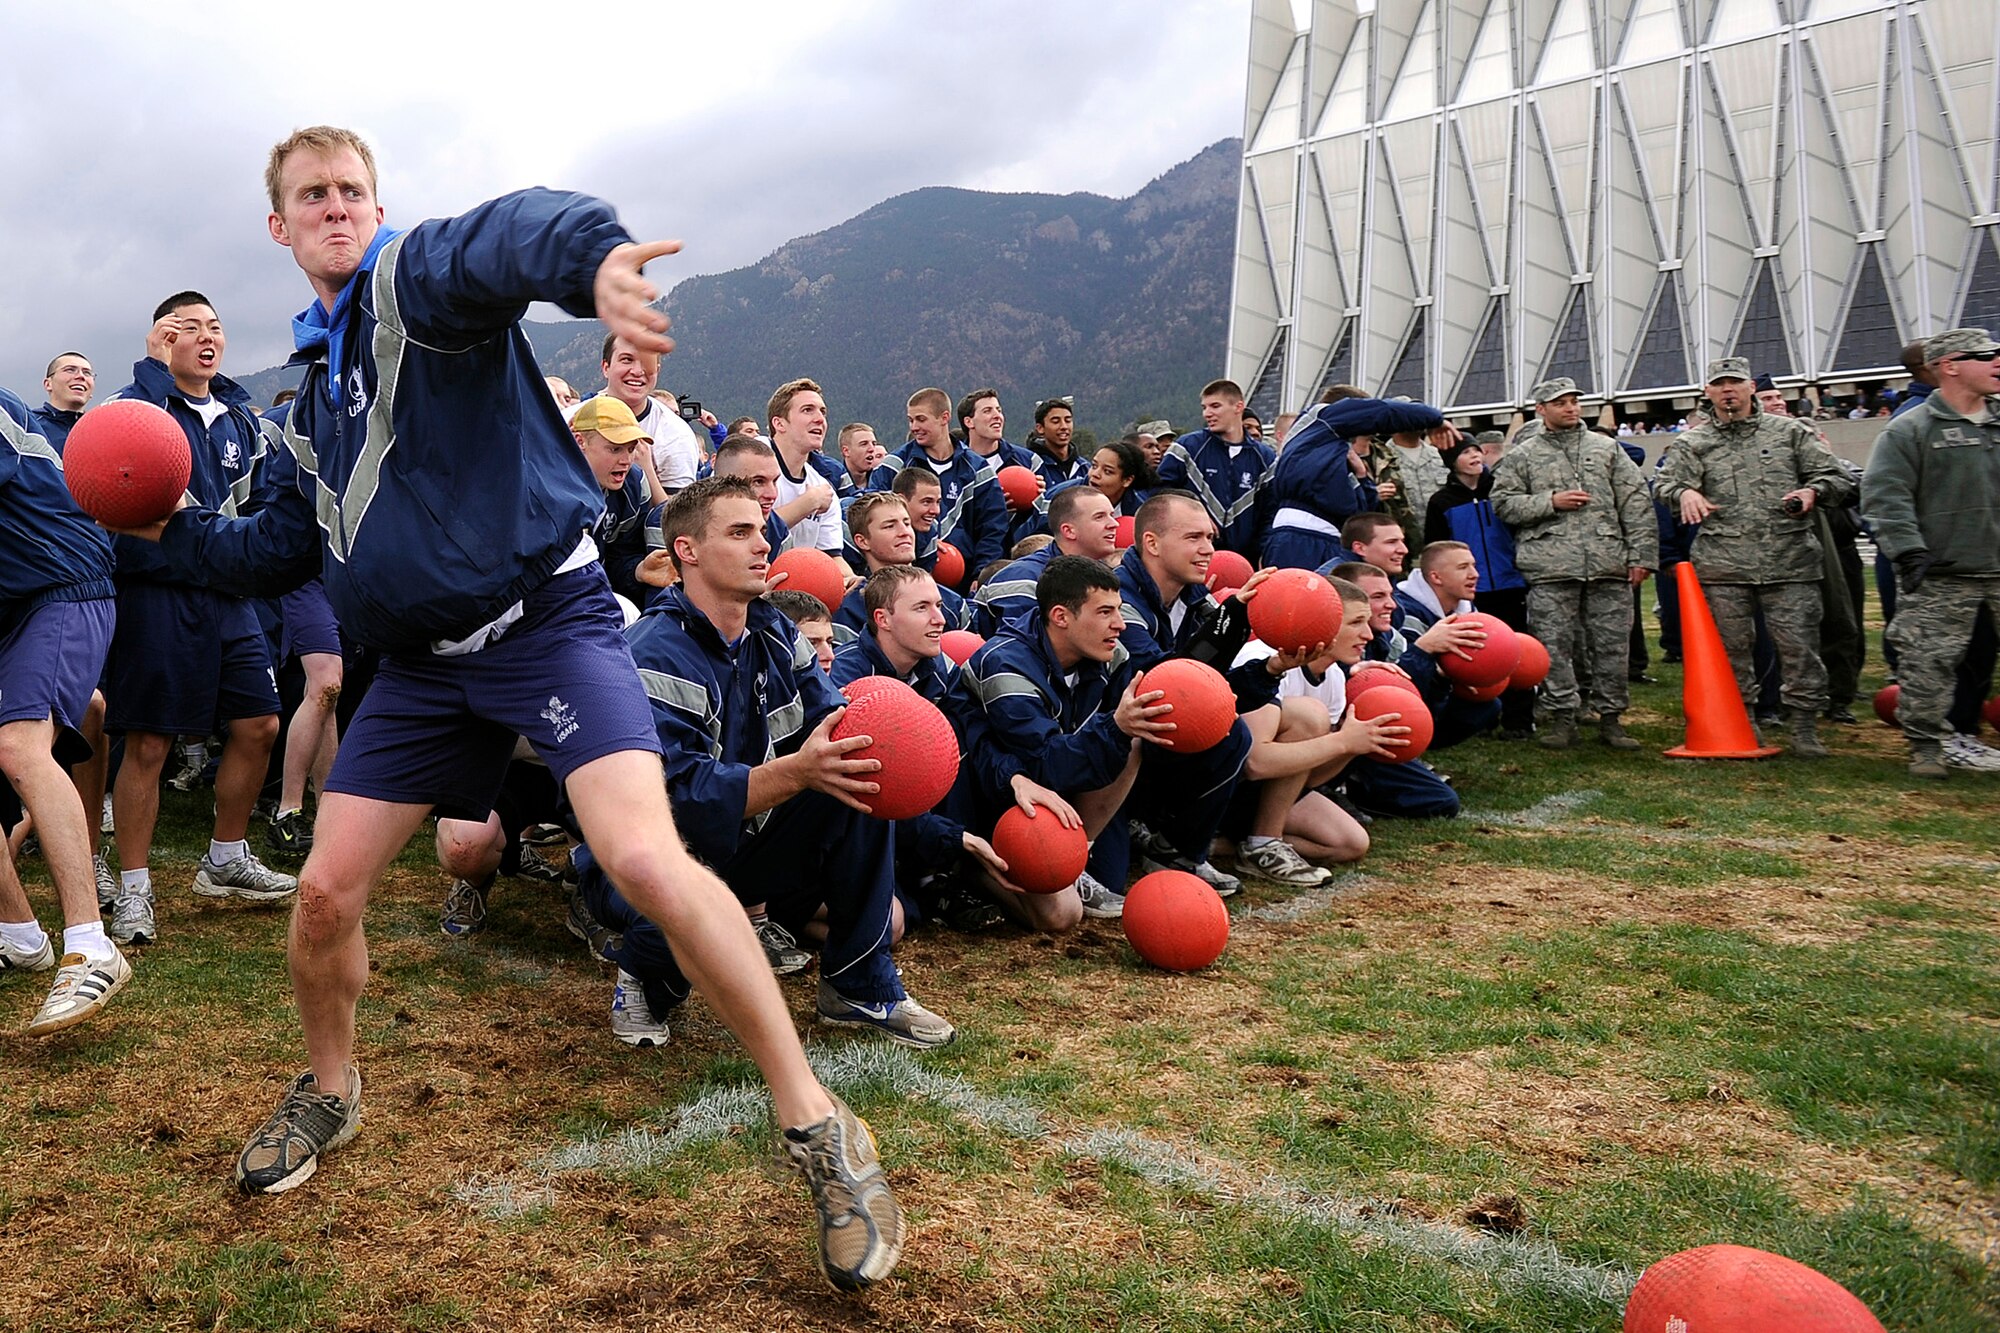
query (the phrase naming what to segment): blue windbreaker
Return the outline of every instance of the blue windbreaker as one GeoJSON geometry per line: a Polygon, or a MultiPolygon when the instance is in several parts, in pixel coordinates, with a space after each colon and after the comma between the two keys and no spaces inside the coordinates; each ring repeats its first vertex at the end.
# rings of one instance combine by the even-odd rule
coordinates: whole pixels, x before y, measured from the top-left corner
{"type": "MultiPolygon", "coordinates": [[[[261,468],[279,431],[263,424],[250,407],[249,395],[233,380],[217,374],[210,386],[211,399],[227,408],[209,427],[187,402],[164,363],[146,357],[134,364],[133,382],[112,395],[113,399],[137,399],[165,409],[187,438],[192,466],[186,495],[191,503],[233,518],[249,509],[261,468]]],[[[121,535],[112,539],[119,582],[201,584],[205,579],[172,568],[159,543],[121,535]]]]}
{"type": "Polygon", "coordinates": [[[1119,644],[1109,664],[1085,660],[1076,668],[1072,685],[1057,661],[1038,608],[1021,618],[1007,623],[960,669],[953,710],[965,728],[966,753],[973,763],[983,793],[992,800],[1011,799],[1011,779],[1017,771],[1063,795],[1103,788],[1124,769],[1131,741],[1115,724],[1113,713],[1134,672],[1126,650],[1119,644]]]}
{"type": "Polygon", "coordinates": [[[520,321],[532,301],[549,301],[580,317],[594,313],[593,282],[610,250],[630,239],[608,204],[583,195],[532,189],[499,198],[452,219],[426,221],[405,232],[378,231],[357,273],[328,312],[316,302],[293,323],[305,377],[254,517],[232,520],[207,508],[181,511],[168,525],[160,547],[180,575],[234,592],[267,595],[301,585],[324,565],[324,585],[343,631],[365,644],[396,654],[464,638],[519,602],[569,560],[602,510],[603,497],[545,385],[520,321]]]}
{"type": "Polygon", "coordinates": [[[21,399],[0,388],[0,616],[47,602],[91,600],[116,596],[111,574],[112,554],[109,537],[77,507],[65,485],[61,455],[33,428],[31,412],[21,399]]]}
{"type": "Polygon", "coordinates": [[[69,433],[82,418],[83,412],[57,409],[45,402],[41,407],[31,410],[31,427],[33,432],[43,436],[59,455],[63,452],[69,433]]]}
{"type": "Polygon", "coordinates": [[[727,644],[709,620],[677,586],[658,591],[646,612],[625,634],[653,710],[676,825],[694,853],[710,865],[721,865],[737,852],[742,839],[762,829],[769,812],[745,819],[750,769],[795,751],[826,715],[845,703],[818,668],[816,652],[785,616],[762,598],[750,604],[745,634],[734,644],[727,644]]]}
{"type": "Polygon", "coordinates": [[[1163,456],[1158,469],[1161,489],[1185,489],[1195,494],[1208,510],[1218,529],[1217,545],[1243,555],[1256,566],[1274,510],[1273,497],[1269,484],[1277,456],[1269,447],[1247,437],[1232,458],[1230,444],[1205,429],[1175,439],[1163,456]]]}
{"type": "Polygon", "coordinates": [[[1284,510],[1299,511],[1331,526],[1336,531],[1353,514],[1379,508],[1374,482],[1357,477],[1349,464],[1350,442],[1356,435],[1385,436],[1402,431],[1426,431],[1444,423],[1440,411],[1424,404],[1359,397],[1316,406],[1299,418],[1288,435],[1268,483],[1277,526],[1289,526],[1284,510]]]}
{"type": "Polygon", "coordinates": [[[960,443],[943,473],[932,467],[921,445],[912,440],[874,471],[870,489],[886,491],[892,488],[896,474],[910,466],[930,467],[941,483],[942,514],[929,533],[919,537],[918,564],[932,569],[938,541],[947,540],[964,556],[968,582],[989,562],[1002,558],[1010,519],[993,471],[960,443]]]}

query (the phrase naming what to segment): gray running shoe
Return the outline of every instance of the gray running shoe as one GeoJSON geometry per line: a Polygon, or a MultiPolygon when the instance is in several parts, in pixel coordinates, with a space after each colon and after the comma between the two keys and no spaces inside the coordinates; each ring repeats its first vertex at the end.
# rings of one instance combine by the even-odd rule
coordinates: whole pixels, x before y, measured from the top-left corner
{"type": "Polygon", "coordinates": [[[622,937],[605,926],[592,915],[579,888],[573,891],[570,898],[566,927],[573,936],[585,944],[592,957],[602,963],[615,964],[610,952],[622,946],[622,937]]]}
{"type": "Polygon", "coordinates": [[[121,888],[121,880],[118,874],[112,871],[103,855],[98,854],[93,857],[93,868],[100,915],[109,914],[121,888]]]}
{"type": "Polygon", "coordinates": [[[43,943],[37,951],[22,950],[0,938],[0,972],[15,970],[28,971],[44,971],[55,965],[56,955],[52,938],[45,934],[43,943]]]}
{"type": "Polygon", "coordinates": [[[1150,871],[1170,869],[1196,875],[1216,891],[1219,897],[1227,898],[1240,892],[1241,880],[1217,869],[1207,860],[1195,863],[1182,856],[1177,856],[1164,862],[1148,856],[1142,864],[1150,871]]]}
{"type": "Polygon", "coordinates": [[[28,1035],[41,1036],[61,1031],[86,1021],[104,1008],[110,1000],[132,978],[132,970],[124,955],[114,948],[110,959],[102,962],[92,960],[82,953],[71,953],[63,955],[52,990],[25,1030],[28,1035]]]}
{"type": "Polygon", "coordinates": [[[253,853],[247,853],[219,867],[205,855],[200,862],[192,891],[199,896],[219,899],[233,897],[260,903],[277,902],[291,898],[298,889],[297,878],[268,868],[253,853]]]}
{"type": "Polygon", "coordinates": [[[767,918],[760,923],[753,922],[756,935],[774,974],[779,977],[795,974],[811,967],[813,955],[799,947],[796,938],[781,925],[767,918]]]}
{"type": "Polygon", "coordinates": [[[1122,917],[1125,900],[1123,894],[1115,893],[1086,871],[1078,877],[1076,885],[1085,915],[1097,919],[1117,919],[1122,917]]]}
{"type": "Polygon", "coordinates": [[[462,878],[454,881],[444,900],[439,923],[441,932],[446,938],[466,938],[483,930],[486,924],[487,908],[487,895],[490,885],[476,885],[462,878]]]}
{"type": "Polygon", "coordinates": [[[1242,848],[1237,858],[1238,868],[1246,870],[1255,877],[1280,886],[1308,888],[1317,886],[1331,877],[1330,872],[1305,860],[1292,846],[1280,838],[1257,846],[1242,848]]]}
{"type": "Polygon", "coordinates": [[[121,953],[112,948],[112,956],[101,964],[75,952],[62,955],[62,967],[56,968],[56,983],[28,1025],[29,1037],[45,1037],[81,1023],[108,1005],[132,978],[132,966],[121,953]]]}
{"type": "Polygon", "coordinates": [[[664,1047],[670,1035],[668,1024],[652,1012],[639,980],[620,968],[617,972],[611,1006],[611,1025],[614,1036],[623,1043],[638,1048],[664,1047]]]}
{"type": "Polygon", "coordinates": [[[277,1110],[247,1142],[236,1161],[235,1178],[244,1193],[281,1193],[306,1182],[316,1171],[320,1155],[348,1142],[356,1133],[360,1116],[361,1082],[356,1066],[350,1064],[346,1070],[350,1094],[345,1098],[320,1091],[311,1070],[295,1078],[277,1110]]]}
{"type": "Polygon", "coordinates": [[[206,764],[207,755],[205,746],[198,745],[179,748],[180,765],[176,772],[167,779],[167,785],[180,792],[191,792],[201,785],[201,780],[206,764]]]}
{"type": "Polygon", "coordinates": [[[1168,839],[1152,830],[1139,820],[1131,820],[1127,822],[1131,850],[1140,856],[1164,863],[1178,856],[1178,851],[1168,839]]]}
{"type": "Polygon", "coordinates": [[[900,1258],[905,1236],[904,1218],[888,1184],[869,1128],[837,1097],[832,1097],[834,1111],[817,1125],[786,1129],[782,1136],[787,1155],[809,1185],[818,1216],[820,1264],[829,1281],[844,1290],[861,1290],[889,1275],[900,1258]]]}
{"type": "Polygon", "coordinates": [[[126,944],[151,943],[158,940],[154,909],[154,897],[150,886],[134,889],[125,889],[122,884],[112,903],[111,921],[106,931],[113,940],[126,944]]]}
{"type": "Polygon", "coordinates": [[[823,1024],[874,1031],[902,1044],[922,1049],[934,1049],[950,1044],[956,1037],[956,1030],[950,1023],[907,996],[896,1001],[874,1002],[853,1000],[840,994],[823,976],[818,987],[817,1017],[823,1024]]]}
{"type": "Polygon", "coordinates": [[[545,852],[539,851],[532,845],[523,843],[520,851],[516,876],[533,882],[555,886],[577,883],[579,877],[566,847],[557,846],[545,852]]]}

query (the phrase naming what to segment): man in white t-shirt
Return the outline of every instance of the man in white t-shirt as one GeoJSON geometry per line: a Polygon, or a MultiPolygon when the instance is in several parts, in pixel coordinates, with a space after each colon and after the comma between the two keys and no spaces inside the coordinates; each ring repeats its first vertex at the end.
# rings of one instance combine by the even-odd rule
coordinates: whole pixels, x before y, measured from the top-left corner
{"type": "Polygon", "coordinates": [[[842,516],[833,487],[812,464],[811,457],[823,447],[827,430],[826,406],[819,385],[808,379],[795,379],[780,386],[768,401],[767,418],[779,465],[777,513],[791,528],[790,547],[814,547],[839,557],[844,537],[842,516]]]}
{"type": "Polygon", "coordinates": [[[630,409],[642,429],[653,440],[652,456],[660,485],[668,496],[693,483],[702,454],[692,431],[672,408],[651,395],[658,379],[660,356],[637,348],[615,334],[606,336],[601,353],[601,368],[605,383],[602,393],[620,400],[630,409]]]}

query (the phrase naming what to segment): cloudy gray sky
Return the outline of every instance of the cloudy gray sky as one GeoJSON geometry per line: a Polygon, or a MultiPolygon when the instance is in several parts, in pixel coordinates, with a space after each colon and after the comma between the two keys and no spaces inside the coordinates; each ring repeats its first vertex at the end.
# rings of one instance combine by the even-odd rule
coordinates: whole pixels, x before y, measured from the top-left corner
{"type": "Polygon", "coordinates": [[[509,189],[538,184],[582,189],[612,200],[635,236],[683,238],[685,252],[648,270],[658,285],[751,262],[792,236],[825,229],[892,195],[927,185],[1123,195],[1217,139],[1240,132],[1249,20],[1246,0],[983,0],[609,4],[580,0],[535,4],[352,3],[332,8],[267,4],[50,6],[0,0],[0,345],[0,383],[38,403],[45,362],[73,346],[94,358],[103,395],[127,381],[155,303],[172,291],[195,286],[215,299],[230,334],[225,368],[249,373],[289,353],[288,319],[310,296],[287,253],[267,238],[261,176],[266,148],[296,126],[330,121],[360,128],[375,145],[391,224],[450,213],[509,189]]]}

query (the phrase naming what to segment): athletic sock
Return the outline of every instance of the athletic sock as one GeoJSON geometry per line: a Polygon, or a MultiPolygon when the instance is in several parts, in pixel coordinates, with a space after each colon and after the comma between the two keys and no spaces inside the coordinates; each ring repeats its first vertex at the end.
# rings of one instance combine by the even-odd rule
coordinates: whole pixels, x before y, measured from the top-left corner
{"type": "Polygon", "coordinates": [[[1260,835],[1249,835],[1243,841],[1242,846],[1245,851],[1253,850],[1262,846],[1279,841],[1276,837],[1260,835]]]}
{"type": "Polygon", "coordinates": [[[149,868],[142,867],[137,869],[121,870],[120,874],[122,890],[127,893],[136,892],[150,893],[151,889],[149,868]]]}
{"type": "Polygon", "coordinates": [[[102,920],[66,927],[63,936],[63,954],[81,953],[94,962],[108,962],[116,951],[106,933],[102,920]]]}
{"type": "Polygon", "coordinates": [[[212,839],[210,845],[207,859],[211,865],[222,867],[244,857],[248,854],[247,840],[238,840],[230,842],[220,842],[212,839]]]}
{"type": "Polygon", "coordinates": [[[0,922],[0,939],[18,951],[37,953],[49,938],[37,920],[32,918],[22,922],[0,922]]]}
{"type": "Polygon", "coordinates": [[[769,922],[768,912],[755,912],[748,915],[754,929],[760,929],[769,922]]]}
{"type": "MultiPolygon", "coordinates": [[[[292,808],[278,810],[273,820],[281,820],[288,816],[302,814],[302,807],[290,807],[292,808]]],[[[244,844],[235,844],[240,846],[244,844]]]]}

